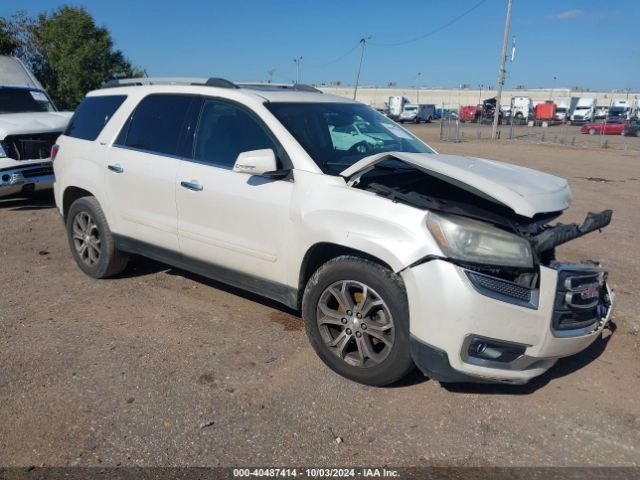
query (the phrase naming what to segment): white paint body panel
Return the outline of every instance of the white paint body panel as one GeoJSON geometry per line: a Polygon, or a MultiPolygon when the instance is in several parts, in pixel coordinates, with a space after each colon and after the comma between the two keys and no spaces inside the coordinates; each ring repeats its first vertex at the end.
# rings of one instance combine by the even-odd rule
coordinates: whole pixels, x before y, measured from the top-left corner
{"type": "MultiPolygon", "coordinates": [[[[361,251],[380,260],[401,274],[406,286],[410,309],[410,331],[416,338],[446,350],[455,369],[484,378],[509,378],[519,383],[548,369],[558,357],[575,353],[592,342],[593,336],[557,341],[549,340],[550,304],[554,281],[553,272],[543,268],[541,302],[538,310],[528,310],[482,296],[471,289],[454,265],[437,260],[414,267],[409,266],[428,255],[443,256],[426,226],[426,211],[392,201],[372,193],[348,186],[343,177],[325,175],[299,144],[264,106],[265,101],[317,102],[350,100],[313,93],[257,91],[194,86],[164,85],[100,90],[89,95],[128,95],[127,99],[113,116],[94,143],[62,136],[56,165],[55,199],[62,214],[65,189],[72,187],[84,188],[97,198],[114,233],[131,237],[200,260],[298,290],[303,258],[315,244],[330,243],[361,251]],[[260,117],[286,151],[293,164],[293,179],[269,179],[191,161],[145,153],[112,146],[124,121],[141,99],[150,94],[174,92],[218,97],[241,103],[260,117]],[[488,334],[498,334],[531,344],[531,354],[546,358],[537,370],[490,372],[458,361],[461,338],[475,330],[488,334]],[[200,192],[182,188],[181,181],[196,182],[203,187],[200,192]],[[108,170],[108,164],[117,164],[125,170],[119,174],[108,170]]],[[[570,193],[566,180],[502,162],[435,154],[403,154],[401,159],[424,170],[475,189],[527,216],[561,210],[569,205],[570,193]]],[[[369,158],[352,169],[356,171],[376,161],[369,158]]]]}
{"type": "MultiPolygon", "coordinates": [[[[518,214],[532,218],[535,214],[565,210],[571,203],[571,193],[569,185],[565,179],[528,168],[497,161],[462,156],[438,154],[439,155],[413,153],[393,152],[393,156],[398,158],[429,173],[436,174],[439,178],[453,180],[456,184],[468,186],[473,191],[479,192],[514,210],[518,214]]],[[[348,177],[384,159],[390,154],[384,153],[365,158],[343,171],[341,175],[348,177]]]]}

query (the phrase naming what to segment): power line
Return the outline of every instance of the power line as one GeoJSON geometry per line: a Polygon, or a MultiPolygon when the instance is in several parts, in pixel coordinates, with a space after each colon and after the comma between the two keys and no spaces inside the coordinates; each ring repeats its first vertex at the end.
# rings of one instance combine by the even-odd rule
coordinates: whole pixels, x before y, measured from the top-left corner
{"type": "Polygon", "coordinates": [[[387,47],[391,47],[404,45],[418,41],[438,33],[448,27],[460,20],[486,2],[486,0],[481,0],[473,6],[461,14],[455,17],[451,20],[437,28],[419,36],[406,40],[398,42],[390,43],[378,43],[370,42],[369,44],[373,46],[387,47]]]}
{"type": "Polygon", "coordinates": [[[308,65],[307,68],[323,68],[338,62],[342,60],[353,53],[354,52],[360,47],[360,43],[358,42],[355,46],[340,56],[332,60],[326,62],[308,65]]]}

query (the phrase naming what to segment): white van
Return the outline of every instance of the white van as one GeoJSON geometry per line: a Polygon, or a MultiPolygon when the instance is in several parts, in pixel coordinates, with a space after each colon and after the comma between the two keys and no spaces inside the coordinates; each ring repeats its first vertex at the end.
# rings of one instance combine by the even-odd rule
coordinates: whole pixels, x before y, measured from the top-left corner
{"type": "Polygon", "coordinates": [[[435,117],[435,105],[431,104],[406,104],[399,117],[400,123],[409,122],[419,123],[423,122],[427,123],[432,121],[435,117]]]}

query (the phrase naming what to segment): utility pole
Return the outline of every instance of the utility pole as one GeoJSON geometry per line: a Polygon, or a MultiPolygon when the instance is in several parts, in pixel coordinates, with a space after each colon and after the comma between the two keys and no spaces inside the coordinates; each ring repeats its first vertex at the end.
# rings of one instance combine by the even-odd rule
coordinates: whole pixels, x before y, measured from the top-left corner
{"type": "Polygon", "coordinates": [[[299,84],[300,82],[300,72],[302,59],[303,57],[301,56],[297,58],[294,58],[293,60],[296,65],[296,84],[299,84]]]}
{"type": "Polygon", "coordinates": [[[273,77],[273,75],[275,71],[275,69],[274,69],[267,71],[268,75],[268,79],[267,83],[272,83],[273,77]]]}
{"type": "Polygon", "coordinates": [[[417,85],[416,87],[417,99],[416,103],[419,104],[420,83],[421,73],[422,72],[418,72],[417,75],[417,85]]]}
{"type": "Polygon", "coordinates": [[[354,89],[353,100],[356,100],[357,91],[358,87],[361,69],[362,64],[363,60],[366,41],[372,37],[368,37],[366,40],[364,37],[360,39],[360,46],[361,50],[360,59],[357,71],[356,80],[354,89]]]}
{"type": "Polygon", "coordinates": [[[478,85],[479,89],[479,99],[478,104],[481,104],[482,102],[481,98],[482,96],[482,92],[483,84],[480,84],[478,85]]]}
{"type": "Polygon", "coordinates": [[[505,81],[505,68],[508,44],[508,39],[510,24],[512,5],[512,0],[508,0],[507,12],[506,19],[501,58],[498,81],[498,89],[496,99],[496,106],[494,114],[492,133],[492,139],[496,140],[501,103],[501,97],[503,88],[505,81]]]}

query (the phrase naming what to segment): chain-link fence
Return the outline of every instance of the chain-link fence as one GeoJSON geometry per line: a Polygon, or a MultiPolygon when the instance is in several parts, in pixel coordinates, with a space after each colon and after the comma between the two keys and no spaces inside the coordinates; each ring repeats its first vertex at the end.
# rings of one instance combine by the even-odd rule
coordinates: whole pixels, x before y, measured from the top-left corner
{"type": "MultiPolygon", "coordinates": [[[[627,129],[626,134],[622,134],[627,123],[621,123],[617,121],[600,120],[592,124],[580,125],[573,125],[559,121],[543,122],[504,119],[498,126],[497,139],[528,143],[544,143],[589,148],[611,149],[636,152],[640,152],[640,127],[627,129]]],[[[440,140],[456,142],[475,140],[490,140],[492,133],[492,124],[491,119],[475,119],[471,121],[464,121],[452,116],[442,118],[440,126],[440,140]]]]}

